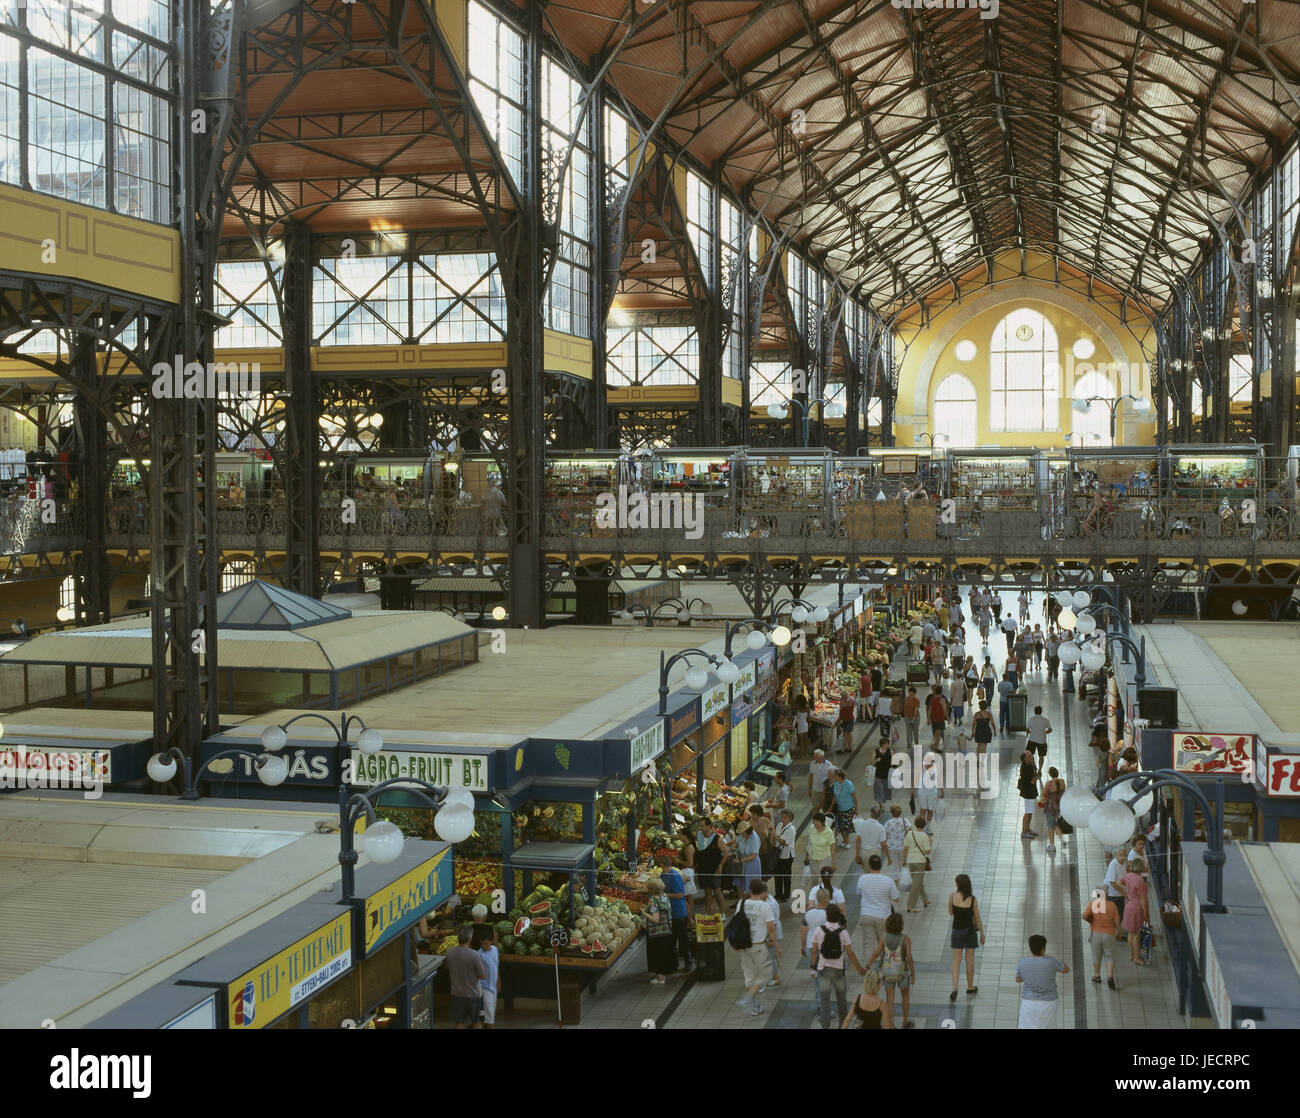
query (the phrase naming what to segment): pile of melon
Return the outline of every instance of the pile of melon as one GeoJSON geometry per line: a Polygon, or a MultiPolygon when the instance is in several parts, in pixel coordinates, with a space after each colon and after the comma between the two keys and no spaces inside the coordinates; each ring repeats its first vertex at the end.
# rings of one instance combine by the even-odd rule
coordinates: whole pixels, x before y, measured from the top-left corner
{"type": "Polygon", "coordinates": [[[623,902],[612,901],[597,897],[595,906],[585,905],[576,920],[571,939],[572,946],[576,947],[585,955],[617,952],[626,941],[636,936],[640,926],[639,920],[623,902]]]}

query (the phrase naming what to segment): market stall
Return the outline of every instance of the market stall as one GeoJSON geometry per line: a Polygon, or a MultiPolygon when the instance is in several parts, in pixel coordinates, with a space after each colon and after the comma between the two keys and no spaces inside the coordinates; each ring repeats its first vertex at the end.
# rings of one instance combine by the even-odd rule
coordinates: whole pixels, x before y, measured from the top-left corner
{"type": "Polygon", "coordinates": [[[735,508],[739,530],[746,535],[781,536],[822,533],[828,529],[833,517],[830,493],[832,458],[829,450],[791,449],[778,453],[750,451],[737,456],[733,467],[735,508]]]}
{"type": "Polygon", "coordinates": [[[1255,520],[1263,506],[1263,448],[1258,446],[1168,447],[1166,535],[1212,538],[1252,534],[1255,520]]]}

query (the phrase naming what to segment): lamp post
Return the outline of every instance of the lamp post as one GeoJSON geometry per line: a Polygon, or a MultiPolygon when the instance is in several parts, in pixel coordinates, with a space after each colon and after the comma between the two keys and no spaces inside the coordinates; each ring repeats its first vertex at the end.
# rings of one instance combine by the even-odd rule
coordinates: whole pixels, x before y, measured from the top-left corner
{"type": "Polygon", "coordinates": [[[646,619],[647,628],[653,627],[654,621],[664,609],[675,608],[677,621],[684,625],[689,624],[693,616],[705,617],[712,613],[712,606],[699,597],[685,599],[674,597],[659,602],[650,607],[638,604],[624,609],[621,615],[624,620],[633,620],[637,609],[642,611],[646,619]],[[692,608],[698,605],[698,609],[692,608]]]}
{"type": "Polygon", "coordinates": [[[400,828],[388,821],[375,822],[374,798],[386,789],[400,787],[409,791],[435,812],[434,825],[441,840],[453,844],[465,841],[474,829],[473,794],[466,789],[437,786],[419,779],[398,777],[382,782],[363,793],[355,793],[346,801],[341,814],[339,863],[342,871],[342,903],[348,906],[352,902],[355,886],[355,868],[360,856],[354,841],[356,823],[363,814],[367,819],[367,828],[361,839],[361,848],[371,860],[381,864],[390,863],[400,856],[404,841],[400,828]]]}
{"type": "MultiPolygon", "coordinates": [[[[1126,634],[1129,630],[1128,620],[1122,612],[1114,606],[1107,603],[1095,603],[1087,609],[1088,614],[1100,619],[1112,615],[1119,620],[1120,630],[1126,634]]],[[[1126,648],[1125,663],[1128,658],[1126,648]]]]}
{"type": "Polygon", "coordinates": [[[1131,636],[1120,633],[1111,632],[1106,634],[1107,642],[1117,642],[1125,647],[1125,662],[1127,662],[1127,652],[1131,649],[1136,657],[1136,665],[1135,684],[1140,689],[1146,686],[1146,669],[1145,636],[1140,637],[1140,642],[1135,643],[1131,636]]]}
{"type": "MultiPolygon", "coordinates": [[[[668,674],[676,662],[689,660],[693,656],[703,657],[713,666],[720,682],[727,684],[735,683],[740,677],[740,669],[728,659],[721,659],[698,648],[692,648],[681,651],[666,659],[666,653],[661,650],[661,658],[659,692],[659,715],[667,714],[668,682],[668,674]]],[[[686,686],[694,690],[703,690],[708,684],[708,670],[702,667],[696,666],[687,671],[685,679],[686,686]]]]}
{"type": "Polygon", "coordinates": [[[928,440],[930,448],[933,452],[936,441],[942,441],[946,444],[949,440],[949,436],[942,433],[931,434],[927,432],[919,432],[914,437],[914,441],[919,442],[923,440],[928,440]]]}
{"type": "Polygon", "coordinates": [[[750,649],[757,651],[765,646],[770,636],[771,642],[778,647],[784,646],[790,642],[792,634],[787,627],[757,618],[749,618],[741,620],[728,621],[725,627],[725,658],[729,660],[732,655],[733,638],[741,628],[749,625],[754,626],[747,637],[747,643],[750,649]]]}
{"type": "Polygon", "coordinates": [[[0,621],[9,621],[11,632],[20,639],[27,639],[29,634],[27,624],[25,618],[19,617],[16,618],[4,616],[0,616],[0,621]]]}
{"type": "Polygon", "coordinates": [[[782,609],[786,606],[791,606],[790,614],[791,620],[798,624],[802,624],[806,621],[818,624],[827,620],[829,616],[829,610],[825,607],[816,606],[800,598],[781,599],[772,605],[769,621],[774,624],[782,609]]]}
{"type": "Polygon", "coordinates": [[[1138,816],[1147,814],[1154,800],[1154,792],[1161,787],[1176,786],[1193,797],[1202,809],[1208,845],[1202,859],[1207,868],[1207,905],[1204,911],[1223,912],[1223,867],[1226,861],[1223,842],[1224,784],[1222,775],[1216,778],[1214,813],[1197,782],[1169,768],[1144,772],[1127,773],[1108,782],[1094,792],[1077,784],[1067,790],[1061,801],[1061,816],[1076,827],[1086,827],[1110,850],[1132,838],[1138,816]],[[1117,796],[1109,800],[1102,799],[1106,793],[1126,784],[1132,785],[1130,797],[1117,796]]]}
{"type": "Polygon", "coordinates": [[[770,404],[767,410],[769,417],[776,419],[787,419],[789,404],[799,408],[802,416],[803,446],[807,447],[809,439],[810,419],[811,407],[822,405],[822,419],[843,417],[844,413],[843,406],[831,400],[823,398],[805,403],[793,398],[785,404],[770,404]]]}
{"type": "Polygon", "coordinates": [[[1117,411],[1124,400],[1134,401],[1134,410],[1139,414],[1145,415],[1151,408],[1150,402],[1144,398],[1131,394],[1124,394],[1115,398],[1097,395],[1085,399],[1075,398],[1072,404],[1074,410],[1086,414],[1095,402],[1101,402],[1109,408],[1109,428],[1111,444],[1114,444],[1117,411]]]}

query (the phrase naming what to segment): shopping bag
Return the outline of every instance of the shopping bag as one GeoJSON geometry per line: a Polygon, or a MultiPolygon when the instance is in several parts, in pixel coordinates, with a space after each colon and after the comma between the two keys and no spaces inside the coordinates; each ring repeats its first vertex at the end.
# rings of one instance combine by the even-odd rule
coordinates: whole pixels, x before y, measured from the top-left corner
{"type": "Polygon", "coordinates": [[[805,859],[800,876],[799,882],[801,887],[807,886],[812,878],[811,866],[809,861],[805,859]]]}
{"type": "Polygon", "coordinates": [[[907,866],[905,864],[901,870],[898,882],[898,887],[900,891],[910,889],[912,885],[912,877],[907,866]]]}
{"type": "Polygon", "coordinates": [[[1151,958],[1154,940],[1153,928],[1148,924],[1144,924],[1141,928],[1139,934],[1139,950],[1142,960],[1149,963],[1151,958]]]}

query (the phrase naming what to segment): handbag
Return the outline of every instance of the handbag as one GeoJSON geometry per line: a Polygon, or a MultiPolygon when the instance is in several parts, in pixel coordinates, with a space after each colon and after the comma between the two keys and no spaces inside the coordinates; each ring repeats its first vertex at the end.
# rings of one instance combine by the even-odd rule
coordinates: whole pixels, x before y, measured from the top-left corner
{"type": "Polygon", "coordinates": [[[1057,828],[1062,835],[1070,835],[1074,834],[1074,827],[1066,821],[1063,817],[1058,817],[1057,822],[1057,828]]]}
{"type": "Polygon", "coordinates": [[[899,878],[898,886],[900,890],[910,889],[913,883],[911,874],[905,863],[901,870],[899,878]]]}

